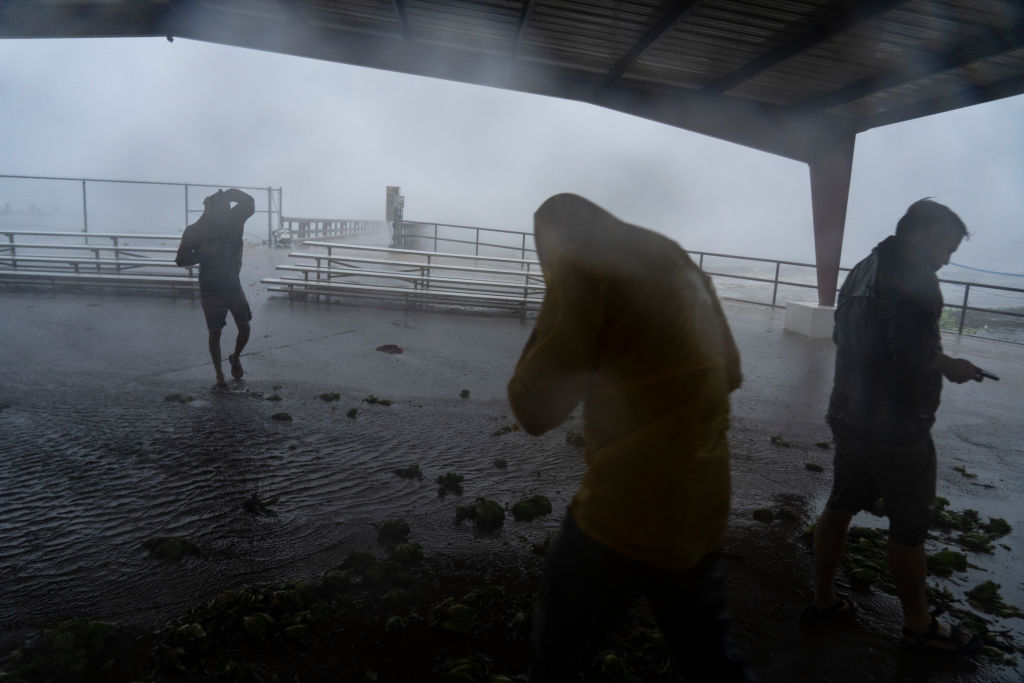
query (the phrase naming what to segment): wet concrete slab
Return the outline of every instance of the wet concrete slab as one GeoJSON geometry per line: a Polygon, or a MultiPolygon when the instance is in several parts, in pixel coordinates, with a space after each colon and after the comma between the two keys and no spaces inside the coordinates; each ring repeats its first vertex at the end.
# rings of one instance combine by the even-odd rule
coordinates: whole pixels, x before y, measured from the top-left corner
{"type": "MultiPolygon", "coordinates": [[[[513,526],[485,540],[452,520],[453,499],[438,497],[434,477],[451,470],[466,475],[465,499],[483,495],[506,503],[537,492],[549,496],[557,511],[567,506],[583,468],[579,450],[565,440],[580,416],[539,439],[501,429],[514,421],[505,401],[505,385],[532,324],[512,316],[298,301],[267,293],[258,282],[282,254],[247,248],[246,290],[253,309],[253,337],[243,357],[246,375],[226,392],[214,392],[199,299],[38,291],[0,291],[0,345],[6,361],[0,395],[0,633],[9,641],[57,619],[88,616],[153,627],[230,586],[312,576],[339,562],[352,550],[374,549],[374,525],[387,517],[404,516],[429,555],[473,556],[540,570],[528,548],[558,528],[560,514],[513,526]],[[155,561],[140,545],[157,535],[187,535],[204,552],[174,565],[155,561]],[[246,515],[241,503],[255,491],[280,498],[272,518],[246,515]],[[428,477],[422,482],[402,480],[392,470],[418,463],[428,477]],[[375,350],[387,343],[403,348],[400,355],[375,350]],[[394,402],[388,406],[363,400],[372,395],[394,402]]],[[[813,556],[799,532],[816,517],[830,484],[831,450],[815,445],[831,439],[823,418],[835,359],[832,343],[783,330],[783,311],[727,302],[725,308],[743,357],[744,386],[733,395],[733,509],[729,547],[732,605],[739,639],[766,680],[913,680],[920,668],[899,653],[899,604],[878,590],[860,596],[864,617],[853,632],[810,642],[795,624],[809,598],[813,556]],[[798,510],[799,519],[765,524],[752,519],[753,510],[783,504],[798,510]],[[822,465],[822,473],[806,469],[807,461],[822,465]]],[[[1018,568],[1024,558],[1024,426],[1019,416],[1024,387],[1024,346],[948,336],[945,349],[996,373],[1001,381],[946,386],[934,435],[939,455],[939,492],[955,507],[1009,520],[1014,530],[992,555],[973,554],[968,574],[937,582],[959,593],[987,578],[1000,582],[1006,602],[1024,607],[1024,588],[1018,568]]],[[[974,667],[940,666],[929,680],[1019,680],[1022,668],[983,662],[974,667]]],[[[1021,640],[1021,619],[999,622],[1021,640]]],[[[880,524],[862,514],[854,524],[880,524]]],[[[234,337],[229,322],[223,346],[234,337]]]]}

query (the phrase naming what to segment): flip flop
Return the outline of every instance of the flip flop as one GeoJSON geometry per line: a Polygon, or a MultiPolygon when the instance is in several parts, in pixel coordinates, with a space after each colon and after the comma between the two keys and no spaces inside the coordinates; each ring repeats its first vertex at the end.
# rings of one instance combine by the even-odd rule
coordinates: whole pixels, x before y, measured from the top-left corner
{"type": "Polygon", "coordinates": [[[948,634],[939,633],[939,620],[933,616],[927,629],[922,633],[918,633],[904,626],[901,645],[917,649],[926,649],[942,651],[962,655],[967,655],[979,652],[983,646],[983,641],[978,635],[965,630],[957,626],[950,625],[948,634]]]}
{"type": "Polygon", "coordinates": [[[239,380],[244,374],[243,368],[237,356],[233,354],[228,357],[231,368],[232,377],[239,380]]]}
{"type": "Polygon", "coordinates": [[[852,618],[857,614],[858,610],[856,603],[847,597],[842,595],[838,595],[836,601],[827,607],[819,609],[812,603],[805,608],[801,614],[800,619],[802,623],[819,623],[834,622],[852,618]]]}

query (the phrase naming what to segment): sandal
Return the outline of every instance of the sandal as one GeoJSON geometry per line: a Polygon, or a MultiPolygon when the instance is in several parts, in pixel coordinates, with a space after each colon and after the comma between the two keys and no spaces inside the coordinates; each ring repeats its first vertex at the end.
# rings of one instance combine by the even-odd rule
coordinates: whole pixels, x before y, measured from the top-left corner
{"type": "Polygon", "coordinates": [[[957,654],[971,654],[980,651],[983,645],[983,641],[978,635],[962,629],[958,626],[949,625],[949,634],[939,633],[939,620],[933,616],[929,625],[923,633],[918,633],[904,626],[902,645],[917,648],[925,648],[949,652],[957,654]]]}
{"type": "Polygon", "coordinates": [[[806,623],[811,622],[821,623],[835,621],[843,619],[851,618],[857,614],[858,608],[855,602],[843,595],[838,595],[836,601],[826,608],[818,608],[812,603],[805,608],[801,614],[801,621],[806,623]]]}
{"type": "Polygon", "coordinates": [[[234,379],[240,379],[244,373],[241,363],[236,355],[232,354],[228,358],[231,368],[231,374],[234,379]]]}

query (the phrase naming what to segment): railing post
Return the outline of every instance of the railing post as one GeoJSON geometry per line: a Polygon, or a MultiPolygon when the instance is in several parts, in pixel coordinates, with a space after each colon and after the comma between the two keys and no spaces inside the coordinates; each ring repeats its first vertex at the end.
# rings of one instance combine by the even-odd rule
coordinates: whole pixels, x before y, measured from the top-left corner
{"type": "Polygon", "coordinates": [[[475,256],[479,256],[480,236],[480,229],[476,227],[475,232],[475,256]]]}
{"type": "Polygon", "coordinates": [[[965,323],[966,313],[968,305],[968,300],[970,287],[969,283],[965,285],[963,302],[961,307],[959,324],[958,329],[958,335],[962,335],[965,323]]]}
{"type": "Polygon", "coordinates": [[[780,269],[781,263],[777,261],[776,264],[774,281],[773,286],[772,304],[773,309],[776,305],[777,295],[777,290],[779,282],[780,269]]]}
{"type": "Polygon", "coordinates": [[[267,197],[268,207],[267,211],[268,229],[268,239],[267,243],[270,248],[274,248],[273,240],[272,215],[272,189],[269,185],[267,188],[267,197]]]}
{"type": "Polygon", "coordinates": [[[436,252],[438,251],[438,224],[434,223],[434,247],[433,251],[436,252]]]}
{"type": "Polygon", "coordinates": [[[88,244],[88,226],[87,209],[86,186],[86,180],[81,180],[82,188],[83,214],[83,233],[85,233],[85,243],[88,244]]]}
{"type": "Polygon", "coordinates": [[[521,242],[521,260],[526,260],[525,249],[526,233],[522,233],[521,242]]]}
{"type": "Polygon", "coordinates": [[[187,227],[189,224],[189,185],[185,183],[184,187],[185,195],[184,194],[185,204],[185,220],[184,225],[187,227]]]}

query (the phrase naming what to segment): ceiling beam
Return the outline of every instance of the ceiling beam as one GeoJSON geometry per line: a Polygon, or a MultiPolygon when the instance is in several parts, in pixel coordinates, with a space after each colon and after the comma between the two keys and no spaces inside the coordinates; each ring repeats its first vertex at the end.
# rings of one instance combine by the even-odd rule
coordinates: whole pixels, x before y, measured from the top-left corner
{"type": "Polygon", "coordinates": [[[691,11],[697,0],[687,0],[669,3],[671,8],[658,19],[655,23],[613,66],[606,75],[604,81],[606,85],[613,85],[634,64],[636,60],[663,36],[671,30],[691,11]]]}
{"type": "Polygon", "coordinates": [[[533,12],[536,0],[528,0],[525,4],[521,14],[517,30],[511,48],[510,53],[513,58],[518,54],[519,48],[526,31],[533,12]]]}
{"type": "Polygon", "coordinates": [[[872,78],[865,79],[829,93],[808,99],[794,107],[801,110],[823,111],[835,106],[858,100],[873,94],[911,82],[933,76],[1011,51],[1024,47],[1024,21],[1004,29],[989,29],[984,37],[960,45],[933,57],[917,59],[912,59],[909,65],[872,78]]]}
{"type": "Polygon", "coordinates": [[[410,34],[408,21],[405,4],[405,0],[392,0],[400,31],[403,40],[408,41],[410,38],[410,34]]]}
{"type": "Polygon", "coordinates": [[[853,2],[842,9],[839,13],[807,32],[765,54],[734,71],[704,86],[703,91],[718,94],[726,92],[749,80],[758,74],[773,67],[791,57],[832,38],[849,29],[907,2],[907,0],[874,0],[870,2],[853,2]]]}
{"type": "Polygon", "coordinates": [[[859,119],[857,123],[858,132],[960,108],[1024,94],[1024,75],[1008,78],[981,86],[967,86],[947,95],[917,101],[905,106],[892,109],[859,119]]]}

